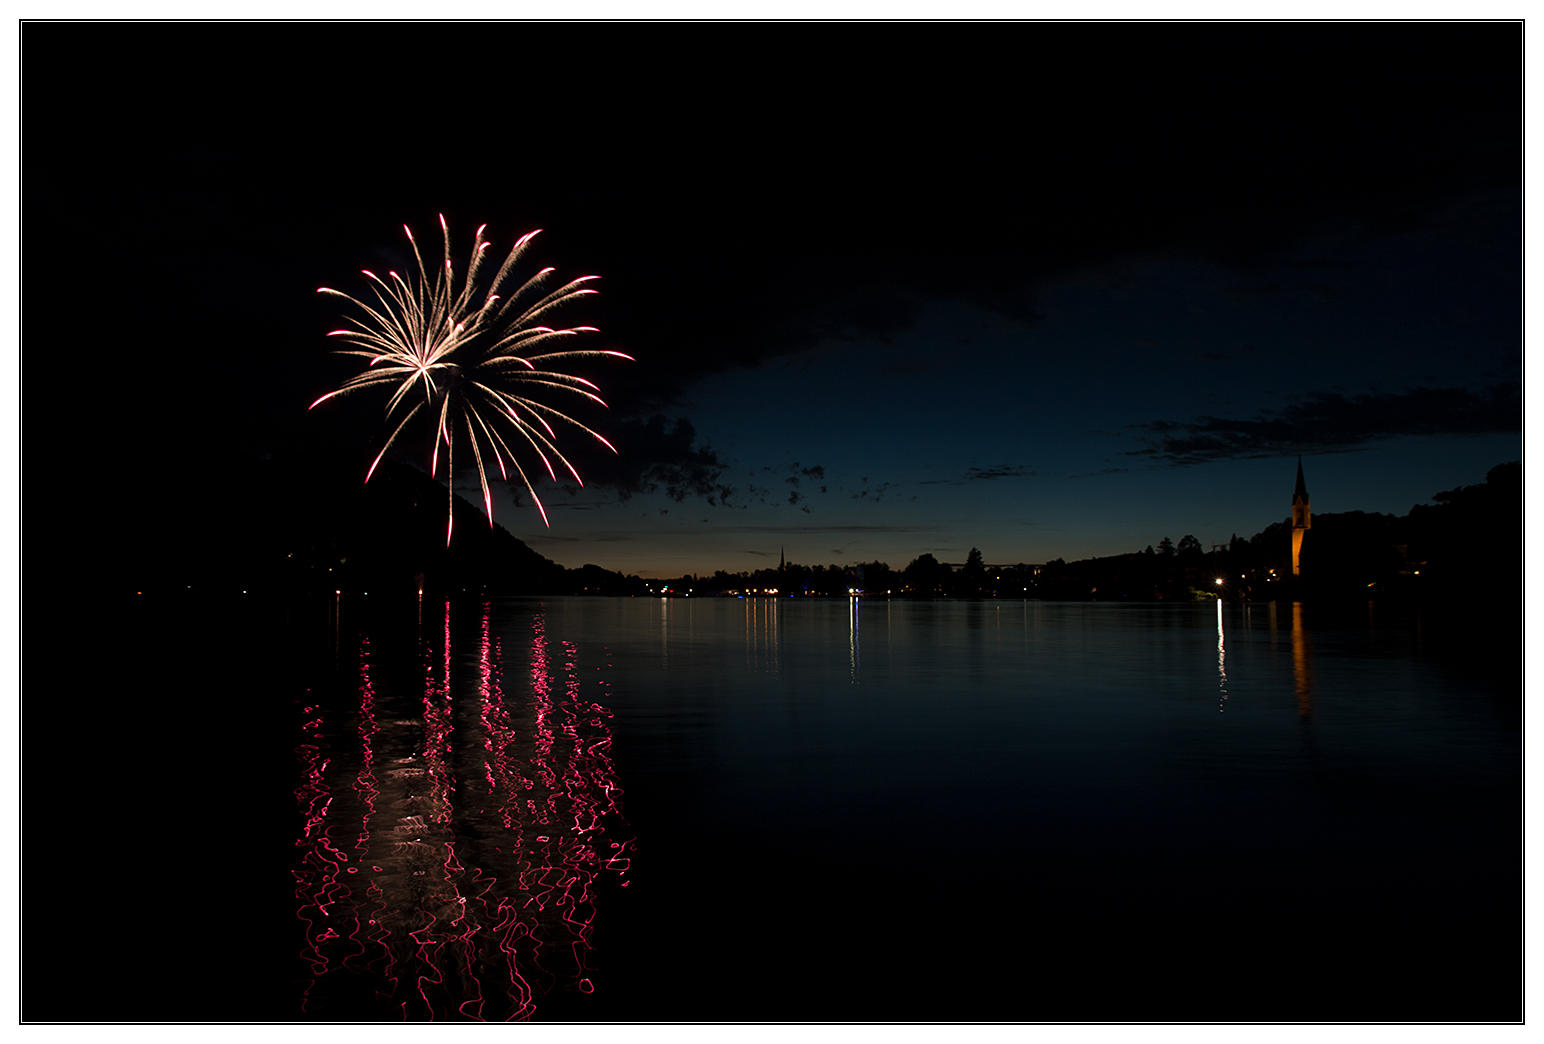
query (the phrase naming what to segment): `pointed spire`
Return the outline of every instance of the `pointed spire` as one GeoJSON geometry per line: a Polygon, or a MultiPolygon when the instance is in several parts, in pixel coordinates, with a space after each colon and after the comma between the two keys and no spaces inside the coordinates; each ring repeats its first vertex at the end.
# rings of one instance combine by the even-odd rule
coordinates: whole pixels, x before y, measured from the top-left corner
{"type": "Polygon", "coordinates": [[[786,565],[786,561],[784,552],[784,548],[780,545],[780,571],[785,571],[786,565]]]}
{"type": "Polygon", "coordinates": [[[1299,454],[1298,461],[1296,484],[1294,495],[1294,499],[1300,498],[1306,501],[1309,495],[1305,483],[1302,466],[1301,457],[1299,454]]]}

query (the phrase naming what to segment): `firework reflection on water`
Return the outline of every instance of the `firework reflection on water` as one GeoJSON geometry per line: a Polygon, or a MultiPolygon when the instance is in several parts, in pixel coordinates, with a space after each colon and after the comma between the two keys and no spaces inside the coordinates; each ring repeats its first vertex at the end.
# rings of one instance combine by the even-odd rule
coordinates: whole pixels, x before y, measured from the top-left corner
{"type": "Polygon", "coordinates": [[[302,1018],[501,1021],[530,1019],[551,990],[594,991],[594,970],[588,962],[598,882],[608,872],[625,887],[632,840],[619,810],[620,791],[610,759],[610,710],[581,691],[575,645],[548,639],[542,611],[532,614],[517,685],[505,685],[504,651],[483,605],[474,657],[452,655],[450,605],[445,605],[442,631],[424,646],[422,682],[414,693],[383,693],[368,638],[361,643],[356,694],[331,716],[320,704],[305,708],[298,797],[302,819],[296,893],[304,935],[297,1003],[302,1018]]]}

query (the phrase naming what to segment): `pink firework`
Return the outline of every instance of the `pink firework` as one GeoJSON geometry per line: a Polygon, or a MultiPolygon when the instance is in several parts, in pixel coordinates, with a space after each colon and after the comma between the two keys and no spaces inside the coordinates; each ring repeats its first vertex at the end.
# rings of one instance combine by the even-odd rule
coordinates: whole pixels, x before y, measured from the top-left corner
{"type": "Polygon", "coordinates": [[[588,285],[599,277],[583,276],[550,290],[552,268],[543,268],[506,295],[500,293],[539,229],[519,238],[492,279],[479,286],[478,277],[489,243],[479,227],[459,289],[445,218],[440,215],[445,255],[432,280],[410,229],[403,225],[419,268],[416,280],[389,271],[385,279],[362,269],[376,300],[373,304],[324,286],[317,291],[346,299],[364,314],[346,317],[351,326],[328,333],[350,344],[339,353],[368,359],[367,368],[312,404],[311,408],[339,395],[381,385],[391,390],[385,412],[392,431],[366,475],[367,483],[384,455],[415,417],[434,425],[430,474],[436,474],[443,445],[454,508],[454,449],[458,443],[470,443],[491,527],[493,516],[486,466],[489,454],[507,482],[511,467],[530,493],[546,525],[546,512],[514,449],[532,451],[555,481],[554,459],[582,486],[579,472],[557,448],[553,422],[577,428],[615,452],[611,443],[582,423],[534,397],[557,391],[605,404],[589,380],[551,368],[578,359],[607,356],[631,360],[631,356],[611,350],[561,348],[562,339],[599,332],[592,326],[557,328],[542,321],[572,300],[598,292],[588,285]]]}

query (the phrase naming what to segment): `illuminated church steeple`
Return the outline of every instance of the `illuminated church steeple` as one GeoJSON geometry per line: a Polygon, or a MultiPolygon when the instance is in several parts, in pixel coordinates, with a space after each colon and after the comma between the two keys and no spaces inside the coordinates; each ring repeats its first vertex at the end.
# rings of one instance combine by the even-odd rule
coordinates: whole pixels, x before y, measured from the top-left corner
{"type": "Polygon", "coordinates": [[[1296,485],[1292,500],[1292,574],[1295,576],[1300,574],[1300,554],[1304,536],[1311,527],[1311,518],[1309,497],[1304,478],[1300,456],[1298,462],[1296,485]]]}

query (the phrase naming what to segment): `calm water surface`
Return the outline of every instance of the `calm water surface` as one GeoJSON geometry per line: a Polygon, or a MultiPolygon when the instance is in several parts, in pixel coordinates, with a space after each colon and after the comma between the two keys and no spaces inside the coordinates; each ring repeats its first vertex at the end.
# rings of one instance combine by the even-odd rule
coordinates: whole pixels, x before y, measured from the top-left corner
{"type": "Polygon", "coordinates": [[[1375,608],[1316,614],[1297,605],[595,599],[381,602],[350,598],[328,607],[327,642],[292,710],[295,779],[292,1019],[554,1019],[1506,1019],[1520,1017],[1520,698],[1514,675],[1485,671],[1486,649],[1437,653],[1419,618],[1381,618],[1375,608]]]}

